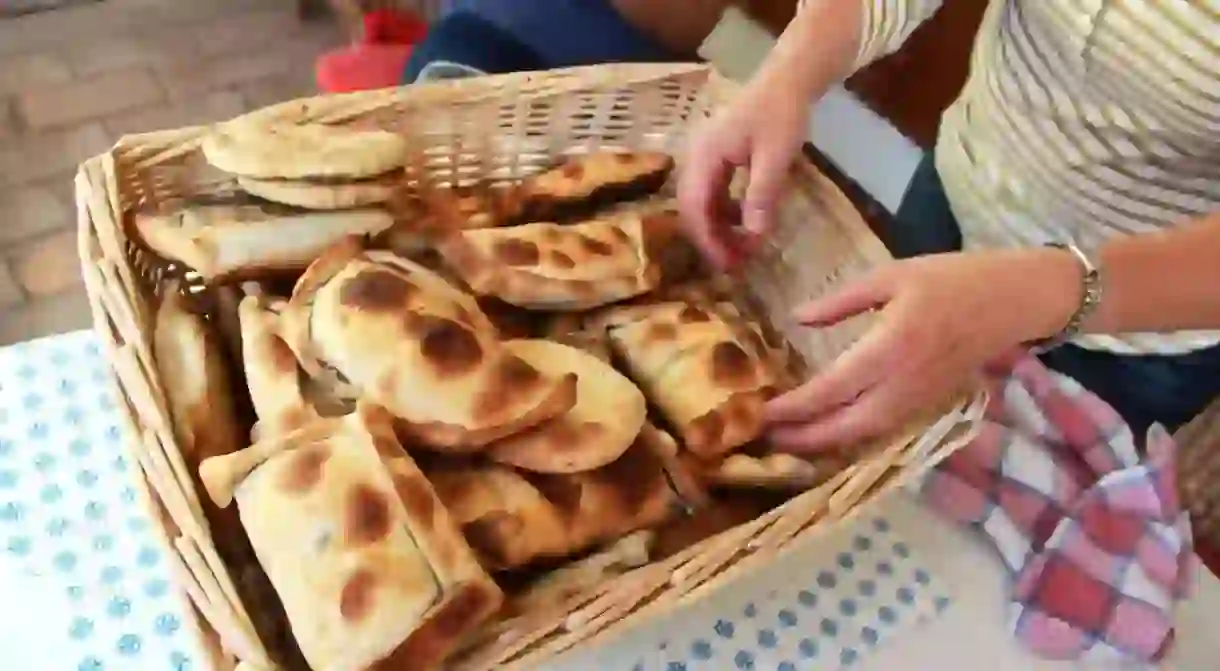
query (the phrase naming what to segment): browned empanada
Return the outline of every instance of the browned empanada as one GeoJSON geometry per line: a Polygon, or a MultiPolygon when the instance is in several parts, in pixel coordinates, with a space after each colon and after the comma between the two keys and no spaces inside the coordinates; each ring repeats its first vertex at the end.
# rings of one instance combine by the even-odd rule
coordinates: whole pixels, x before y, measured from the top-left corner
{"type": "Polygon", "coordinates": [[[571,474],[544,474],[519,471],[500,465],[463,462],[456,464],[435,464],[424,467],[439,496],[486,567],[494,571],[512,570],[540,560],[567,557],[635,530],[655,525],[686,505],[670,485],[665,462],[658,453],[659,431],[647,425],[635,442],[619,459],[597,470],[571,474]]]}
{"type": "Polygon", "coordinates": [[[399,429],[429,446],[443,450],[473,450],[564,413],[575,404],[576,375],[550,377],[504,348],[476,301],[424,267],[384,252],[364,252],[355,240],[328,251],[312,265],[298,283],[284,316],[286,340],[307,372],[315,378],[330,370],[359,391],[361,397],[386,408],[400,419],[399,429]]]}
{"type": "Polygon", "coordinates": [[[674,166],[673,158],[664,153],[641,151],[600,151],[587,154],[568,157],[559,165],[549,170],[526,178],[520,186],[519,209],[516,220],[520,222],[560,221],[564,219],[592,214],[597,209],[620,201],[636,199],[656,192],[665,184],[674,166]]]}
{"type": "Polygon", "coordinates": [[[755,488],[796,491],[809,489],[827,480],[843,468],[843,464],[839,460],[828,458],[811,461],[787,454],[776,453],[757,456],[735,452],[718,461],[706,462],[683,454],[683,462],[701,481],[711,488],[755,488]]]}
{"type": "Polygon", "coordinates": [[[258,421],[255,432],[257,436],[266,437],[289,432],[301,427],[318,418],[319,414],[304,397],[301,385],[301,373],[296,357],[280,334],[279,313],[267,307],[268,298],[250,295],[242,299],[239,308],[242,337],[243,363],[250,395],[258,421]]]}
{"type": "Polygon", "coordinates": [[[770,365],[737,327],[712,309],[682,302],[612,308],[597,320],[608,330],[612,345],[625,362],[631,376],[663,414],[688,450],[703,458],[715,457],[755,439],[761,433],[763,405],[776,391],[776,380],[770,365]]]}
{"type": "Polygon", "coordinates": [[[547,376],[558,377],[571,373],[577,376],[575,405],[566,412],[519,433],[502,438],[488,446],[487,454],[493,460],[527,470],[545,473],[572,473],[600,468],[620,457],[636,439],[646,419],[646,400],[633,382],[595,355],[567,345],[551,341],[531,339],[507,341],[503,346],[547,376]]]}
{"type": "Polygon", "coordinates": [[[479,563],[430,484],[395,439],[389,414],[367,407],[345,417],[319,420],[297,431],[265,440],[233,454],[206,460],[200,471],[209,493],[218,505],[227,506],[236,494],[239,513],[260,562],[279,597],[301,651],[312,668],[357,671],[374,667],[434,669],[465,637],[499,608],[503,595],[479,563]]]}
{"type": "Polygon", "coordinates": [[[543,612],[562,605],[569,599],[588,592],[608,581],[633,569],[648,563],[655,536],[653,532],[645,530],[622,537],[609,546],[573,563],[562,566],[550,572],[507,600],[502,614],[507,617],[523,614],[543,612]]]}
{"type": "Polygon", "coordinates": [[[679,237],[677,214],[627,214],[566,225],[551,223],[534,223],[511,227],[461,231],[442,243],[442,252],[459,277],[476,293],[496,297],[510,304],[533,309],[560,310],[578,310],[601,306],[640,295],[659,286],[663,278],[660,258],[664,248],[679,237]]]}
{"type": "MultiPolygon", "coordinates": [[[[185,297],[175,281],[166,287],[156,311],[153,334],[153,355],[164,382],[164,391],[178,447],[187,468],[194,478],[201,462],[211,457],[229,454],[244,447],[247,442],[239,422],[223,345],[210,324],[187,308],[185,297]]],[[[222,510],[204,500],[203,508],[218,546],[227,556],[246,547],[236,515],[231,511],[222,510]]]]}

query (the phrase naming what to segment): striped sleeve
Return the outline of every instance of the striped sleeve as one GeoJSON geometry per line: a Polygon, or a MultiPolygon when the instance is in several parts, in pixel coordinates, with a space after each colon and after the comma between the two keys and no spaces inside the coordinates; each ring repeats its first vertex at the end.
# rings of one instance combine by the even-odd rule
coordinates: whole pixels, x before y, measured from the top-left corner
{"type": "Polygon", "coordinates": [[[914,30],[940,8],[944,0],[859,0],[863,4],[862,31],[859,50],[855,63],[855,69],[863,68],[875,61],[898,50],[914,30]]]}

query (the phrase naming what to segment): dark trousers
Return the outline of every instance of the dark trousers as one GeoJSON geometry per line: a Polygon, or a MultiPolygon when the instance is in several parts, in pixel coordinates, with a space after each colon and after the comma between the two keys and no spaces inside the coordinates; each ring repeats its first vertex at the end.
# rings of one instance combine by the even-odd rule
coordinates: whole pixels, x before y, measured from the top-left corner
{"type": "MultiPolygon", "coordinates": [[[[1152,423],[1160,423],[1172,432],[1202,411],[1212,399],[1220,396],[1220,345],[1179,355],[1123,355],[1086,349],[1072,344],[1065,344],[1041,355],[1043,362],[1050,368],[1072,377],[1114,407],[1130,424],[1137,437],[1141,437],[1152,423]]],[[[934,165],[933,157],[929,153],[918,166],[890,229],[882,237],[895,258],[906,258],[923,254],[961,250],[962,237],[934,165]]]]}

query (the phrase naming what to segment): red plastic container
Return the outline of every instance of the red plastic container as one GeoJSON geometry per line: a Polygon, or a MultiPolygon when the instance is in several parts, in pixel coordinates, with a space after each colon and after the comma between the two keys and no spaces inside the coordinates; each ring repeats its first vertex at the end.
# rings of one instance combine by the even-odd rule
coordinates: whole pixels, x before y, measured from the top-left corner
{"type": "Polygon", "coordinates": [[[400,85],[403,71],[415,44],[427,35],[427,23],[412,14],[387,10],[377,10],[364,16],[364,30],[360,41],[352,45],[331,51],[318,58],[315,64],[315,77],[318,88],[325,93],[339,93],[390,87],[400,85]]]}

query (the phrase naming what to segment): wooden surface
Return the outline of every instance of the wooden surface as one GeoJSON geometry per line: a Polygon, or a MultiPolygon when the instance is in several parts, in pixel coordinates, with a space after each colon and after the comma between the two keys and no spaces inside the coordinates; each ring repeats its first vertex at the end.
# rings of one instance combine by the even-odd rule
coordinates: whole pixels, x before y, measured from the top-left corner
{"type": "MultiPolygon", "coordinates": [[[[930,149],[934,145],[941,114],[956,97],[967,77],[971,47],[988,0],[956,0],[948,3],[913,34],[902,49],[862,70],[848,80],[846,86],[870,108],[889,121],[902,133],[924,149],[930,149]]],[[[778,36],[794,15],[797,0],[737,0],[739,6],[778,36]]]]}

